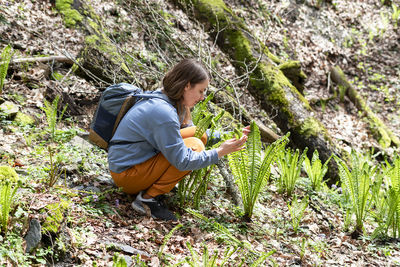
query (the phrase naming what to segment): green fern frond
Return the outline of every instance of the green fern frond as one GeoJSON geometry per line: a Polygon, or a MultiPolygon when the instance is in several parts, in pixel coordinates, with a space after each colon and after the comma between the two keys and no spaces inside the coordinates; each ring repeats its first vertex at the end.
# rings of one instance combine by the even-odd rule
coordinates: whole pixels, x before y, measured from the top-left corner
{"type": "Polygon", "coordinates": [[[207,113],[207,103],[214,97],[214,93],[212,93],[208,95],[205,100],[202,101],[196,105],[195,106],[192,112],[192,120],[195,126],[196,125],[197,125],[205,113],[207,113]]]}
{"type": "Polygon", "coordinates": [[[176,225],[165,237],[164,236],[163,243],[160,248],[158,253],[158,257],[161,257],[165,247],[168,242],[176,230],[177,230],[183,226],[182,224],[180,224],[176,225]]]}
{"type": "Polygon", "coordinates": [[[11,46],[9,45],[7,45],[3,50],[0,57],[0,95],[2,92],[2,88],[3,90],[5,78],[7,74],[9,64],[13,55],[11,46]]]}
{"type": "Polygon", "coordinates": [[[287,143],[289,134],[279,139],[267,147],[263,159],[262,156],[262,144],[259,130],[254,121],[250,125],[251,130],[248,136],[248,140],[245,149],[228,155],[228,160],[230,168],[237,184],[242,197],[244,212],[247,219],[251,218],[253,212],[254,206],[260,192],[265,186],[268,181],[270,174],[270,166],[275,159],[280,150],[282,150],[287,143]]]}
{"type": "Polygon", "coordinates": [[[194,137],[201,138],[205,132],[206,132],[210,125],[213,118],[213,116],[212,114],[208,114],[205,118],[199,121],[196,125],[196,130],[194,136],[194,137]]]}
{"type": "Polygon", "coordinates": [[[339,173],[341,180],[344,185],[344,189],[349,196],[351,205],[352,211],[355,215],[356,219],[356,230],[360,232],[363,228],[363,222],[369,208],[372,202],[371,197],[370,189],[371,179],[375,174],[377,167],[371,167],[369,163],[369,159],[365,157],[361,158],[354,150],[351,154],[352,165],[352,169],[350,172],[349,170],[344,162],[336,156],[334,156],[336,161],[338,165],[339,173]]]}

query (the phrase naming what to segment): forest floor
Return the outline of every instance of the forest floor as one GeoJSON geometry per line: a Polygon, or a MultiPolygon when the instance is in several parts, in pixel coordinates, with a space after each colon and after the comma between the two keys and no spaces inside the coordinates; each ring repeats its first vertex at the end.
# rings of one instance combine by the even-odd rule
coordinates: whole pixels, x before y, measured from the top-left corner
{"type": "MultiPolygon", "coordinates": [[[[139,216],[130,206],[134,198],[119,191],[114,185],[108,171],[106,153],[94,147],[79,136],[85,136],[92,116],[99,91],[92,83],[74,74],[70,65],[52,62],[11,65],[1,97],[16,104],[21,111],[34,117],[35,123],[31,126],[1,117],[0,146],[0,165],[14,166],[24,184],[18,192],[8,234],[0,236],[0,264],[8,266],[39,265],[74,266],[111,266],[116,252],[124,256],[126,261],[133,266],[164,266],[187,262],[198,262],[203,255],[217,253],[219,263],[224,257],[224,253],[240,244],[239,248],[229,257],[230,266],[238,266],[242,259],[248,267],[264,252],[272,254],[259,266],[400,266],[400,247],[398,239],[371,238],[376,225],[371,216],[367,216],[364,235],[353,239],[351,234],[353,227],[345,222],[340,204],[341,190],[324,186],[320,192],[311,194],[308,179],[301,177],[296,193],[300,198],[310,193],[310,203],[296,233],[293,228],[287,203],[290,199],[277,192],[273,174],[266,190],[260,196],[251,222],[242,221],[240,208],[233,204],[223,179],[215,172],[197,212],[210,220],[201,220],[187,210],[178,207],[175,193],[169,194],[167,202],[172,205],[179,218],[177,223],[157,221],[148,216],[139,216]],[[59,156],[64,162],[64,177],[52,189],[45,186],[48,175],[49,154],[46,116],[41,109],[55,91],[71,96],[76,104],[75,114],[69,110],[57,129],[57,138],[65,141],[59,156]],[[43,234],[41,245],[32,253],[24,253],[24,237],[29,229],[29,220],[35,218],[44,225],[47,217],[52,215],[49,205],[66,201],[56,233],[43,234]],[[216,222],[230,233],[217,229],[216,222]],[[200,257],[196,260],[192,251],[196,251],[200,257]]],[[[330,68],[337,65],[341,67],[374,112],[400,137],[400,31],[391,18],[393,10],[377,1],[335,1],[331,4],[324,2],[320,6],[314,1],[231,0],[226,2],[238,16],[244,18],[253,32],[280,58],[299,60],[307,76],[304,94],[312,105],[316,116],[323,122],[330,135],[345,149],[357,149],[364,152],[378,146],[361,116],[349,100],[336,98],[322,105],[320,100],[330,98],[336,89],[329,77],[330,68]]],[[[85,34],[77,28],[65,26],[65,22],[51,1],[17,0],[0,0],[0,49],[11,43],[16,59],[36,56],[69,55],[75,58],[84,46],[85,34]]],[[[110,31],[128,33],[134,42],[119,44],[132,51],[146,51],[151,42],[131,13],[113,1],[90,0],[96,14],[103,18],[110,31]]],[[[202,39],[207,44],[221,75],[228,79],[237,79],[234,68],[201,28],[171,4],[156,0],[144,2],[155,3],[166,13],[170,13],[177,28],[183,29],[179,36],[194,48],[202,39]]],[[[268,125],[273,114],[262,112],[256,101],[246,93],[246,80],[237,82],[240,103],[253,115],[268,125]]],[[[173,63],[176,59],[166,59],[163,64],[173,63]]],[[[388,149],[385,153],[394,154],[396,149],[388,149]]],[[[151,78],[145,85],[153,86],[151,78]]]]}

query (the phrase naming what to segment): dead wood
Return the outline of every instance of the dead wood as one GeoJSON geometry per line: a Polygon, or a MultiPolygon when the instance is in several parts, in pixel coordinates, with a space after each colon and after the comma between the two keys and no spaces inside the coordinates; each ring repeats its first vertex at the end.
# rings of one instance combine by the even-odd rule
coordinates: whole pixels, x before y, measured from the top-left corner
{"type": "Polygon", "coordinates": [[[345,75],[340,67],[336,66],[331,69],[331,75],[332,81],[336,83],[342,89],[340,90],[344,90],[347,96],[354,104],[360,112],[368,121],[369,127],[374,136],[379,143],[384,149],[390,146],[400,146],[400,140],[371,109],[363,98],[358,92],[348,81],[345,75]]]}
{"type": "Polygon", "coordinates": [[[216,164],[219,170],[219,172],[223,178],[225,182],[227,188],[227,192],[232,198],[233,203],[238,206],[243,206],[241,196],[232,176],[228,171],[228,169],[222,161],[221,160],[216,164]]]}
{"type": "Polygon", "coordinates": [[[50,62],[55,61],[72,65],[74,63],[74,59],[64,56],[51,56],[47,57],[39,57],[19,58],[15,58],[11,60],[10,64],[25,63],[42,62],[50,62]]]}

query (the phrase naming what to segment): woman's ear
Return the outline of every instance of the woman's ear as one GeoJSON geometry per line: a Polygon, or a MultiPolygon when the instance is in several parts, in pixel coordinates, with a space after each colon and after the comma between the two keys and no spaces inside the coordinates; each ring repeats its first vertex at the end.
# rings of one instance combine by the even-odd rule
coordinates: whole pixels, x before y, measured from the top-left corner
{"type": "Polygon", "coordinates": [[[189,90],[191,87],[191,86],[190,82],[188,82],[185,87],[184,90],[185,91],[189,90]]]}

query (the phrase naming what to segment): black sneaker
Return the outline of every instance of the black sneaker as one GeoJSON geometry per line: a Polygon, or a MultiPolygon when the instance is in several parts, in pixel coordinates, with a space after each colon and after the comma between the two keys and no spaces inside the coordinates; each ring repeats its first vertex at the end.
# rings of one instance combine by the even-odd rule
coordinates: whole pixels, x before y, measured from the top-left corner
{"type": "Polygon", "coordinates": [[[152,217],[156,219],[177,221],[177,219],[173,213],[167,209],[167,208],[161,199],[159,198],[144,199],[142,196],[142,192],[140,192],[136,198],[134,202],[133,200],[132,206],[135,210],[142,214],[146,214],[146,212],[145,208],[143,204],[150,208],[151,215],[152,217]]]}

